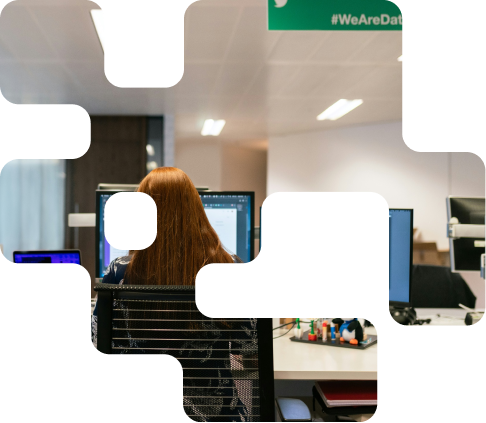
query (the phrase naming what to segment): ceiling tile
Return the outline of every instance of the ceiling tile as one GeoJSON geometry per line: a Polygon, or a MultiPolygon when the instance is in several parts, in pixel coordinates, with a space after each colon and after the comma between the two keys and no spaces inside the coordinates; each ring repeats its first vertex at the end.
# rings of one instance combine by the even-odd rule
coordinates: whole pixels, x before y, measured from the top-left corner
{"type": "Polygon", "coordinates": [[[267,104],[268,112],[267,116],[268,116],[270,120],[280,120],[284,121],[290,119],[299,118],[298,112],[301,107],[301,105],[304,100],[300,100],[292,98],[270,98],[267,104]]]}
{"type": "Polygon", "coordinates": [[[78,85],[88,91],[96,92],[111,91],[115,88],[107,79],[104,72],[103,62],[97,61],[65,61],[64,63],[67,70],[75,80],[78,85]]]}
{"type": "MultiPolygon", "coordinates": [[[[42,5],[51,6],[57,6],[76,5],[87,4],[91,3],[90,1],[86,2],[83,1],[85,0],[42,0],[42,5]]],[[[23,5],[31,6],[31,5],[35,6],[39,5],[40,1],[38,0],[13,0],[20,5],[25,6],[23,5]]]]}
{"type": "Polygon", "coordinates": [[[32,89],[38,92],[49,93],[58,93],[60,94],[64,92],[69,93],[69,89],[73,88],[73,80],[69,72],[67,72],[62,63],[54,62],[45,63],[43,62],[36,62],[32,63],[29,63],[28,69],[29,73],[29,79],[28,84],[32,89]]]}
{"type": "Polygon", "coordinates": [[[230,40],[238,19],[239,9],[232,7],[197,7],[194,5],[191,9],[189,19],[190,30],[186,32],[185,45],[185,52],[186,60],[190,61],[205,60],[223,60],[230,40]]]}
{"type": "MultiPolygon", "coordinates": [[[[0,62],[3,61],[9,61],[14,60],[14,57],[12,53],[1,39],[0,40],[0,62]]],[[[1,25],[1,20],[0,23],[1,25]]]]}
{"type": "Polygon", "coordinates": [[[281,32],[267,31],[267,16],[266,7],[248,7],[243,10],[234,36],[228,52],[227,60],[239,62],[263,63],[269,55],[273,46],[280,36],[281,32]]]}
{"type": "Polygon", "coordinates": [[[245,96],[239,103],[234,111],[234,115],[240,117],[244,119],[251,120],[256,119],[260,117],[266,116],[267,109],[268,105],[268,98],[264,96],[260,95],[261,96],[245,96]]]}
{"type": "Polygon", "coordinates": [[[251,95],[258,95],[263,94],[276,95],[288,85],[292,77],[296,74],[300,67],[299,65],[280,65],[268,64],[261,68],[256,79],[250,88],[248,93],[251,95]]]}
{"type": "Polygon", "coordinates": [[[373,31],[367,32],[369,31],[336,31],[334,32],[330,32],[329,35],[310,58],[311,61],[330,62],[345,62],[354,54],[375,37],[377,33],[373,31]]]}
{"type": "Polygon", "coordinates": [[[0,89],[3,95],[8,99],[15,97],[17,98],[27,90],[28,80],[29,80],[27,70],[18,62],[0,62],[0,89]]]}
{"type": "Polygon", "coordinates": [[[230,95],[225,96],[212,96],[209,100],[206,107],[205,114],[207,118],[222,119],[227,119],[234,115],[234,111],[238,103],[239,98],[230,95]]]}
{"type": "Polygon", "coordinates": [[[398,58],[402,53],[402,35],[400,31],[381,31],[371,41],[358,50],[349,58],[350,62],[364,62],[368,63],[372,62],[377,63],[381,62],[396,63],[398,58]]]}
{"type": "Polygon", "coordinates": [[[315,90],[319,88],[326,81],[330,83],[336,78],[338,68],[337,66],[313,65],[307,65],[301,67],[294,77],[286,84],[280,92],[282,95],[303,96],[307,96],[315,94],[315,90]]]}
{"type": "Polygon", "coordinates": [[[391,66],[374,68],[371,72],[364,76],[362,80],[357,84],[350,87],[347,93],[355,98],[380,98],[401,99],[402,95],[402,70],[400,65],[396,66],[391,66]]]}
{"type": "Polygon", "coordinates": [[[47,60],[56,58],[56,54],[49,45],[43,34],[32,17],[27,7],[19,6],[14,3],[9,3],[2,11],[0,17],[0,39],[5,46],[19,59],[38,60],[47,60]]]}
{"type": "Polygon", "coordinates": [[[175,105],[175,113],[182,115],[196,115],[204,118],[210,98],[209,96],[205,95],[197,95],[199,96],[185,94],[187,95],[178,95],[174,101],[175,105]]]}
{"type": "Polygon", "coordinates": [[[61,7],[57,6],[36,6],[30,8],[40,27],[49,29],[45,33],[47,40],[57,53],[57,56],[66,60],[103,60],[103,55],[102,48],[89,12],[83,8],[72,6],[61,7]]]}
{"type": "Polygon", "coordinates": [[[178,94],[186,94],[209,95],[216,82],[218,71],[220,66],[215,64],[194,64],[186,63],[183,77],[179,83],[169,90],[173,90],[178,94]]]}
{"type": "Polygon", "coordinates": [[[347,66],[343,65],[338,67],[334,68],[335,72],[328,77],[311,95],[315,96],[336,97],[336,100],[342,98],[346,98],[345,95],[351,87],[360,84],[364,78],[374,70],[374,66],[347,66]]]}
{"type": "Polygon", "coordinates": [[[218,95],[228,95],[230,92],[235,98],[236,101],[240,95],[244,94],[252,83],[255,76],[258,70],[253,63],[226,63],[220,70],[219,75],[214,88],[213,94],[218,95]]]}
{"type": "Polygon", "coordinates": [[[305,61],[317,48],[319,44],[326,40],[329,35],[327,32],[319,31],[286,31],[281,35],[269,58],[270,61],[299,62],[305,61]]]}

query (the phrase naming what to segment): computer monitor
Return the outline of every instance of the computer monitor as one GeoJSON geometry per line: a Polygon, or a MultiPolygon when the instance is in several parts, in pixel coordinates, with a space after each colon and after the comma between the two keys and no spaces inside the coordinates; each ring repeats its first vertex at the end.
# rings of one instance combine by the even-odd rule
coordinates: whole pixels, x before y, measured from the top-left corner
{"type": "MultiPolygon", "coordinates": [[[[481,267],[481,255],[485,253],[485,239],[483,230],[483,236],[475,238],[449,238],[450,248],[450,252],[451,270],[454,272],[467,271],[480,271],[481,267]]],[[[457,218],[459,224],[470,225],[485,225],[485,197],[465,197],[451,196],[447,198],[447,217],[449,222],[451,218],[457,218]]]]}
{"type": "Polygon", "coordinates": [[[250,262],[254,257],[254,192],[222,191],[199,191],[202,202],[210,223],[217,233],[225,249],[232,254],[236,254],[243,262],[250,262]]]}
{"type": "Polygon", "coordinates": [[[60,263],[68,263],[81,264],[81,254],[79,250],[59,250],[53,251],[49,250],[37,250],[33,251],[13,251],[13,259],[14,263],[51,263],[55,264],[60,263]]]}
{"type": "Polygon", "coordinates": [[[411,291],[412,269],[413,245],[413,210],[409,209],[389,209],[389,297],[390,305],[406,307],[411,305],[411,291]]]}
{"type": "MultiPolygon", "coordinates": [[[[254,256],[254,192],[245,192],[213,191],[204,190],[198,191],[208,218],[211,224],[220,238],[225,249],[232,254],[236,254],[244,263],[252,260],[254,256]]],[[[102,278],[108,266],[115,258],[128,255],[129,251],[116,249],[107,242],[104,232],[104,210],[106,203],[111,196],[119,191],[96,190],[96,278],[102,278]]]]}
{"type": "Polygon", "coordinates": [[[115,192],[124,191],[137,191],[139,184],[120,184],[104,183],[100,183],[97,188],[98,190],[111,191],[117,191],[115,192]]]}
{"type": "Polygon", "coordinates": [[[486,216],[484,216],[484,253],[485,254],[481,255],[481,277],[484,279],[486,279],[486,216]]]}
{"type": "MultiPolygon", "coordinates": [[[[97,188],[98,190],[113,191],[137,191],[139,184],[120,184],[104,183],[100,183],[97,188]]],[[[196,187],[197,191],[204,190],[209,190],[209,187],[196,187]]]]}
{"type": "Polygon", "coordinates": [[[106,239],[104,229],[104,212],[106,203],[111,196],[120,191],[112,190],[113,191],[105,190],[96,190],[96,249],[95,247],[96,254],[96,278],[102,278],[104,275],[108,266],[115,258],[128,255],[129,251],[117,249],[111,246],[106,239]]]}

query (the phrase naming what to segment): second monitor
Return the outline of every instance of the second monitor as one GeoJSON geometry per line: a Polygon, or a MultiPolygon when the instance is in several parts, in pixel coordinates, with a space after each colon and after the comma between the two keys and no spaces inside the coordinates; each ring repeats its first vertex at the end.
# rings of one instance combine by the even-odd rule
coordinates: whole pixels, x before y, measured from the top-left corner
{"type": "Polygon", "coordinates": [[[409,209],[389,209],[389,297],[390,305],[406,307],[411,305],[412,253],[413,255],[413,210],[409,209]]]}

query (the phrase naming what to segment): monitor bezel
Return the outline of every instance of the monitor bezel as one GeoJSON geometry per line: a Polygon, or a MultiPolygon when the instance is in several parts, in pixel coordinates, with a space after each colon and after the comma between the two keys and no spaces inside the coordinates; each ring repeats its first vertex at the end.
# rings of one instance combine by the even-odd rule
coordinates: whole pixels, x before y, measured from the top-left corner
{"type": "MultiPolygon", "coordinates": [[[[454,249],[454,238],[449,238],[449,249],[450,267],[452,273],[458,273],[467,272],[476,273],[481,271],[481,264],[479,264],[479,269],[474,270],[468,269],[467,270],[463,269],[457,269],[456,265],[456,261],[454,249]]],[[[451,195],[446,198],[447,218],[447,225],[452,217],[452,208],[451,199],[476,199],[486,201],[486,197],[472,196],[463,196],[451,195]]],[[[483,238],[476,238],[479,239],[485,239],[483,238]]]]}
{"type": "MultiPolygon", "coordinates": [[[[77,249],[66,249],[62,250],[29,250],[21,251],[19,250],[13,251],[12,255],[13,263],[16,264],[28,264],[26,263],[16,263],[15,260],[15,255],[18,254],[64,254],[77,253],[79,257],[79,265],[82,265],[82,259],[81,250],[77,249]]],[[[49,264],[76,264],[74,263],[46,263],[49,264]]]]}
{"type": "MultiPolygon", "coordinates": [[[[389,306],[397,307],[400,308],[411,307],[413,306],[412,301],[412,282],[413,260],[413,234],[414,210],[405,208],[389,208],[389,210],[400,211],[410,211],[411,226],[410,237],[410,259],[409,282],[409,301],[407,302],[393,301],[389,300],[389,306]]],[[[389,252],[390,255],[390,249],[389,252]]],[[[389,276],[390,279],[390,273],[389,276]]]]}
{"type": "Polygon", "coordinates": [[[250,245],[250,262],[254,260],[255,255],[255,215],[254,217],[255,209],[255,191],[227,191],[205,190],[198,190],[199,195],[241,195],[250,196],[251,203],[250,212],[250,236],[251,240],[250,245]]]}
{"type": "Polygon", "coordinates": [[[139,184],[123,184],[103,183],[99,183],[97,189],[97,191],[106,191],[127,192],[136,192],[139,186],[139,184]],[[102,188],[105,187],[107,188],[102,188]]]}
{"type": "Polygon", "coordinates": [[[100,251],[100,201],[101,195],[105,195],[107,194],[112,195],[121,192],[126,192],[128,191],[112,190],[96,190],[96,221],[95,245],[96,243],[95,250],[95,278],[103,278],[103,275],[101,273],[101,269],[99,257],[100,251]]]}

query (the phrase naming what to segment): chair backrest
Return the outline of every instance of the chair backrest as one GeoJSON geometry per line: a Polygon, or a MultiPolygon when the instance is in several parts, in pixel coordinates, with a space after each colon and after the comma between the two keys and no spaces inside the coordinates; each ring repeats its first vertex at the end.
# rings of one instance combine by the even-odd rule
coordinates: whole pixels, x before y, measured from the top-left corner
{"type": "Polygon", "coordinates": [[[459,308],[459,303],[471,308],[475,307],[476,298],[469,287],[459,273],[452,273],[450,268],[442,266],[422,265],[414,265],[412,273],[412,303],[413,307],[421,308],[459,308]]]}
{"type": "Polygon", "coordinates": [[[108,354],[168,354],[178,359],[183,369],[184,408],[189,417],[196,421],[246,421],[251,422],[274,421],[274,390],[272,324],[271,319],[213,319],[205,316],[196,308],[194,287],[182,286],[144,286],[96,284],[95,289],[98,294],[98,350],[108,354]]]}

